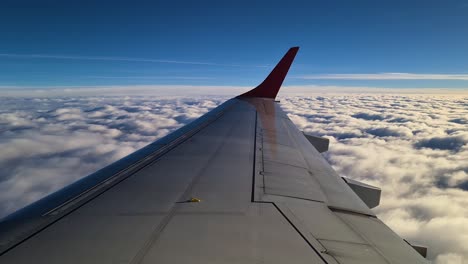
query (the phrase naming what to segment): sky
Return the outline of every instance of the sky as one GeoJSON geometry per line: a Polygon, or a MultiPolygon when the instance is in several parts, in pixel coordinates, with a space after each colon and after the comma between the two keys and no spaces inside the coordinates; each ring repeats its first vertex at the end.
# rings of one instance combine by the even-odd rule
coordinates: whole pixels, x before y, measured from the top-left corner
{"type": "Polygon", "coordinates": [[[434,1],[275,1],[81,1],[7,1],[0,2],[0,88],[18,89],[30,87],[87,87],[119,85],[183,85],[254,86],[264,78],[289,47],[298,46],[302,47],[284,85],[356,86],[401,88],[445,88],[468,89],[468,2],[464,0],[434,1]]]}

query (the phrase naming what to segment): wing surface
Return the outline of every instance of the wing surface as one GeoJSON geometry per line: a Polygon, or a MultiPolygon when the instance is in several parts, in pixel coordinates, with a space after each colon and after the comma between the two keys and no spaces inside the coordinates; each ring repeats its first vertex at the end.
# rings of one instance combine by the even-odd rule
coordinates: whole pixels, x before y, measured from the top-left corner
{"type": "Polygon", "coordinates": [[[253,90],[230,100],[188,125],[121,160],[5,218],[0,224],[0,263],[236,263],[426,263],[413,248],[381,222],[359,197],[338,175],[288,118],[274,99],[298,49],[292,48],[263,83],[253,90]]]}

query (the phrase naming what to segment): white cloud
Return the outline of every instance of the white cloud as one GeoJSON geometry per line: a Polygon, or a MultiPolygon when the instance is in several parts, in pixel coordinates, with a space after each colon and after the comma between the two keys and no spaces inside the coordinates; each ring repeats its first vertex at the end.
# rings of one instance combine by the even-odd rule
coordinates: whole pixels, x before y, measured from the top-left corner
{"type": "MultiPolygon", "coordinates": [[[[59,86],[55,87],[27,86],[0,86],[0,96],[9,97],[26,97],[35,98],[36,102],[45,97],[74,97],[83,96],[99,98],[105,96],[154,96],[167,98],[180,97],[186,98],[191,96],[204,97],[209,98],[213,95],[234,97],[253,88],[249,86],[204,86],[182,85],[132,85],[120,86],[116,85],[102,86],[59,86]]],[[[455,88],[395,88],[356,86],[310,85],[301,85],[297,86],[292,85],[283,87],[278,95],[298,95],[307,97],[313,95],[322,96],[320,95],[360,94],[374,94],[419,95],[423,90],[425,94],[429,94],[451,96],[468,95],[468,89],[464,88],[457,89],[455,88]]],[[[454,120],[454,122],[466,122],[466,117],[459,120],[454,120]]]]}
{"type": "Polygon", "coordinates": [[[308,75],[298,76],[294,78],[309,80],[468,80],[468,74],[432,74],[410,73],[369,73],[367,74],[324,74],[308,75]]]}
{"type": "Polygon", "coordinates": [[[467,262],[463,261],[463,256],[453,253],[448,253],[446,254],[442,254],[438,256],[437,257],[435,261],[436,264],[463,264],[467,262]]]}

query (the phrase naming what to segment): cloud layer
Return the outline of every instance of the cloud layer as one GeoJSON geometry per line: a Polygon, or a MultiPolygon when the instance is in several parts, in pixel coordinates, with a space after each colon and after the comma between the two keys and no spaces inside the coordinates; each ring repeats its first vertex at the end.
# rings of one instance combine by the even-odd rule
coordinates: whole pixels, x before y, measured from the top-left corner
{"type": "Polygon", "coordinates": [[[288,112],[292,121],[306,132],[331,138],[330,150],[326,155],[327,159],[341,175],[347,176],[382,188],[381,204],[376,210],[380,218],[400,235],[410,241],[429,246],[429,259],[435,259],[435,263],[465,263],[468,257],[468,129],[466,117],[468,116],[468,98],[435,96],[355,95],[344,96],[305,97],[289,97],[282,99],[284,109],[288,112]]]}
{"type": "MultiPolygon", "coordinates": [[[[282,105],[294,123],[301,129],[316,135],[329,137],[331,141],[330,150],[325,156],[340,174],[381,187],[383,191],[381,205],[376,209],[380,218],[403,237],[410,241],[428,245],[430,257],[438,264],[449,263],[461,263],[468,258],[468,97],[425,96],[369,95],[317,95],[281,97],[282,105]]],[[[228,97],[145,97],[127,96],[113,97],[91,96],[90,97],[2,98],[0,109],[0,197],[0,217],[68,184],[124,156],[187,123],[224,101],[228,97]]]]}

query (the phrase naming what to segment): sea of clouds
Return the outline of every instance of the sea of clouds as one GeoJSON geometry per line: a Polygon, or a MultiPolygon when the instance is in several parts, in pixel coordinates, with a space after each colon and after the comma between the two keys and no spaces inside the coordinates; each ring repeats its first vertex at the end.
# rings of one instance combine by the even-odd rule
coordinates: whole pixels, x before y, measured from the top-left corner
{"type": "MultiPolygon", "coordinates": [[[[438,264],[468,263],[468,96],[417,95],[349,94],[324,96],[310,95],[282,97],[280,103],[291,119],[300,129],[309,133],[330,138],[330,149],[325,155],[327,159],[341,175],[356,179],[382,188],[381,205],[375,209],[381,219],[400,235],[410,241],[429,246],[429,258],[438,264]]],[[[132,96],[88,96],[84,97],[59,96],[55,97],[1,97],[0,112],[0,218],[125,156],[191,121],[225,101],[229,97],[183,96],[172,97],[132,96]]]]}
{"type": "Polygon", "coordinates": [[[445,263],[468,263],[468,97],[418,96],[372,95],[335,95],[337,96],[290,97],[282,99],[282,106],[289,114],[290,119],[301,129],[309,133],[331,138],[329,151],[325,154],[327,159],[339,174],[371,184],[382,188],[381,205],[375,209],[379,217],[402,237],[412,242],[420,243],[429,247],[429,258],[438,264],[445,263]]]}

